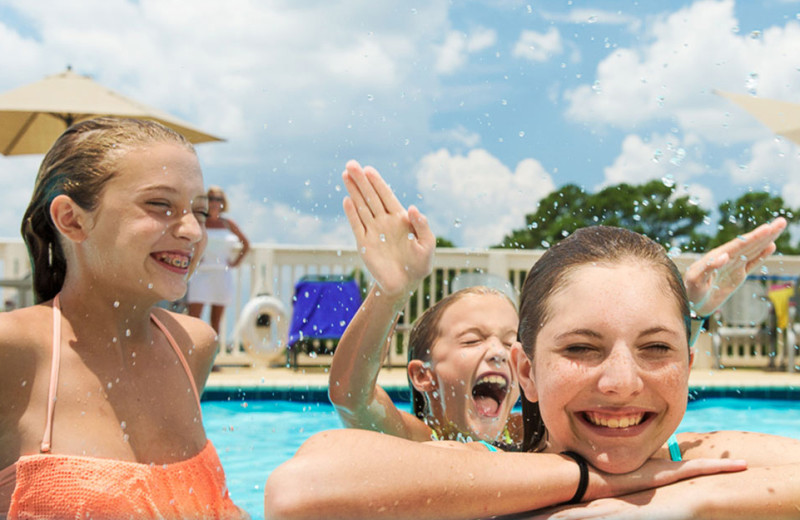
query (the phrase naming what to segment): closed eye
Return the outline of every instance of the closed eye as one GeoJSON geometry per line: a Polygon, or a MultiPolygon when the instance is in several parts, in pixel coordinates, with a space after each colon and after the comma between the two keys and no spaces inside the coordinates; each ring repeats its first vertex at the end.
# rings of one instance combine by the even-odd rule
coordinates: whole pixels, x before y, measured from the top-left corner
{"type": "Polygon", "coordinates": [[[653,344],[647,345],[643,348],[649,352],[658,353],[666,353],[672,351],[672,349],[669,345],[657,343],[658,344],[653,344]]]}
{"type": "Polygon", "coordinates": [[[584,354],[596,351],[597,349],[588,345],[577,344],[575,345],[570,345],[565,348],[564,351],[570,354],[577,355],[584,354]]]}

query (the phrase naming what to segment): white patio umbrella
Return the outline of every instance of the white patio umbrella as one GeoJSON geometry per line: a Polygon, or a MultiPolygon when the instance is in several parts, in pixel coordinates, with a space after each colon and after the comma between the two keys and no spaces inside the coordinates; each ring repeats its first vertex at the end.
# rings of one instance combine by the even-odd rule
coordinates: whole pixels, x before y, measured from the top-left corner
{"type": "Polygon", "coordinates": [[[729,99],[752,115],[775,133],[784,137],[800,145],[800,104],[777,100],[715,90],[715,93],[729,99]]]}
{"type": "Polygon", "coordinates": [[[192,143],[219,141],[223,139],[206,133],[167,113],[130,99],[100,85],[88,77],[75,73],[69,68],[64,72],[49,76],[37,82],[0,94],[0,153],[7,155],[38,154],[46,152],[64,130],[76,122],[102,116],[130,117],[157,121],[181,133],[192,143]]]}

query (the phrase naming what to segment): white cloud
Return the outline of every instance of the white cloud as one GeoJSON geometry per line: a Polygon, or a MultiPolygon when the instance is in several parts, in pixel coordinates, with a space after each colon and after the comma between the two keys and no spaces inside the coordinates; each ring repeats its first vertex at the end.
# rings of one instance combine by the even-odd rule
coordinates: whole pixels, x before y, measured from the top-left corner
{"type": "Polygon", "coordinates": [[[305,245],[325,245],[330,246],[341,245],[354,246],[355,242],[348,223],[344,215],[334,219],[328,219],[308,214],[302,214],[285,203],[255,198],[249,187],[243,183],[226,188],[226,194],[231,201],[232,213],[228,216],[238,223],[246,235],[257,238],[257,242],[276,243],[287,243],[305,245]]]}
{"type": "Polygon", "coordinates": [[[666,179],[677,184],[684,184],[693,176],[703,172],[703,167],[698,162],[695,156],[697,152],[695,147],[688,147],[675,135],[654,134],[646,141],[636,134],[629,134],[623,139],[621,152],[611,165],[604,169],[604,182],[596,188],[622,183],[640,184],[653,179],[666,179]]]}
{"type": "Polygon", "coordinates": [[[477,147],[481,141],[481,135],[475,132],[471,132],[462,125],[438,133],[434,136],[436,139],[449,144],[453,144],[463,146],[469,149],[477,147]]]}
{"type": "Polygon", "coordinates": [[[473,149],[466,155],[451,155],[447,150],[440,150],[422,158],[415,169],[418,189],[432,228],[436,235],[448,238],[465,247],[483,247],[499,243],[505,234],[524,225],[524,215],[535,210],[536,203],[544,196],[555,189],[551,175],[534,159],[522,160],[513,172],[484,149],[473,149]]]}
{"type": "Polygon", "coordinates": [[[615,12],[598,9],[580,8],[570,10],[566,13],[560,13],[545,11],[540,13],[546,21],[561,22],[579,24],[618,25],[626,25],[632,30],[636,30],[642,22],[635,16],[626,15],[619,11],[615,12]]]}
{"type": "Polygon", "coordinates": [[[452,31],[448,32],[443,43],[438,49],[436,65],[437,72],[444,74],[452,74],[463,67],[467,61],[470,54],[479,52],[495,45],[497,41],[497,35],[495,31],[487,28],[480,27],[475,29],[469,34],[458,31],[452,31]]]}
{"type": "Polygon", "coordinates": [[[721,143],[737,142],[761,135],[763,131],[751,117],[734,108],[731,103],[711,94],[714,88],[741,93],[749,89],[762,96],[789,99],[800,97],[800,84],[796,80],[796,67],[787,65],[800,51],[800,25],[791,20],[783,27],[771,27],[758,35],[737,33],[739,22],[735,17],[733,0],[703,0],[672,13],[656,17],[638,40],[646,42],[642,47],[619,48],[598,64],[593,85],[583,85],[564,94],[569,104],[567,115],[572,119],[600,125],[616,125],[627,129],[653,121],[676,121],[684,132],[696,132],[709,141],[721,143]]]}
{"type": "Polygon", "coordinates": [[[557,28],[551,27],[546,33],[542,33],[530,30],[526,30],[522,32],[512,52],[514,56],[537,62],[543,62],[548,60],[553,56],[561,54],[564,49],[560,33],[557,28]]]}
{"type": "Polygon", "coordinates": [[[749,161],[740,163],[731,160],[725,161],[725,168],[734,182],[745,185],[772,186],[773,189],[785,182],[800,179],[800,147],[782,139],[771,138],[758,141],[751,147],[749,161]]]}
{"type": "Polygon", "coordinates": [[[796,178],[784,185],[781,194],[785,204],[791,208],[796,210],[800,208],[800,179],[796,178]]]}

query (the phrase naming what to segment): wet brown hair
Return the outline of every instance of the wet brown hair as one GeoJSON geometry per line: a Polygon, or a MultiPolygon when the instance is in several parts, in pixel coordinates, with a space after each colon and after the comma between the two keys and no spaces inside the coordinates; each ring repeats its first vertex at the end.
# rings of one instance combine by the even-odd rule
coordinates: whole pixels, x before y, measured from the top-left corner
{"type": "MultiPolygon", "coordinates": [[[[666,253],[664,248],[652,240],[640,234],[625,229],[605,226],[593,226],[578,230],[546,251],[531,269],[526,279],[521,293],[520,308],[520,321],[518,336],[526,355],[533,360],[538,332],[550,317],[549,299],[568,282],[569,275],[581,266],[592,263],[610,265],[629,260],[644,262],[663,272],[670,292],[675,297],[686,326],[687,339],[690,334],[689,304],[682,278],[678,269],[666,253]]],[[[540,414],[538,402],[530,402],[521,391],[524,432],[522,448],[525,452],[541,449],[546,430],[540,414]]]]}
{"type": "Polygon", "coordinates": [[[46,301],[52,298],[62,289],[67,269],[66,259],[59,238],[59,233],[50,216],[50,205],[54,198],[62,194],[69,196],[77,205],[89,212],[97,208],[104,185],[116,174],[116,162],[133,148],[156,143],[174,143],[195,153],[193,146],[180,134],[154,121],[105,117],[80,122],[67,129],[52,146],[43,160],[37,176],[31,200],[22,220],[21,232],[28,250],[32,269],[34,294],[36,302],[46,301]]]}
{"type": "MultiPolygon", "coordinates": [[[[447,296],[432,306],[416,319],[411,330],[409,340],[408,360],[420,360],[426,363],[430,362],[432,346],[442,334],[439,324],[446,310],[460,300],[469,295],[495,295],[505,298],[516,309],[515,303],[503,291],[485,286],[472,286],[460,290],[447,296]]],[[[424,395],[419,391],[415,389],[409,377],[409,383],[413,408],[413,415],[425,421],[428,414],[428,404],[424,395]]]]}

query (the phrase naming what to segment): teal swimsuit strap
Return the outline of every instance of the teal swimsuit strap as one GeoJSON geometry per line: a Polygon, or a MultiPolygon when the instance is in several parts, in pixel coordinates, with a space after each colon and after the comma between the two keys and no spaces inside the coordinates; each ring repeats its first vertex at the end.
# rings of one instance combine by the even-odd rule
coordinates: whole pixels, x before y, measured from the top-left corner
{"type": "Polygon", "coordinates": [[[484,445],[489,451],[493,452],[497,452],[498,450],[498,448],[487,442],[482,440],[478,441],[476,441],[484,445]]]}
{"type": "Polygon", "coordinates": [[[675,434],[672,434],[668,440],[668,445],[671,461],[681,461],[682,457],[679,444],[675,434]]]}

